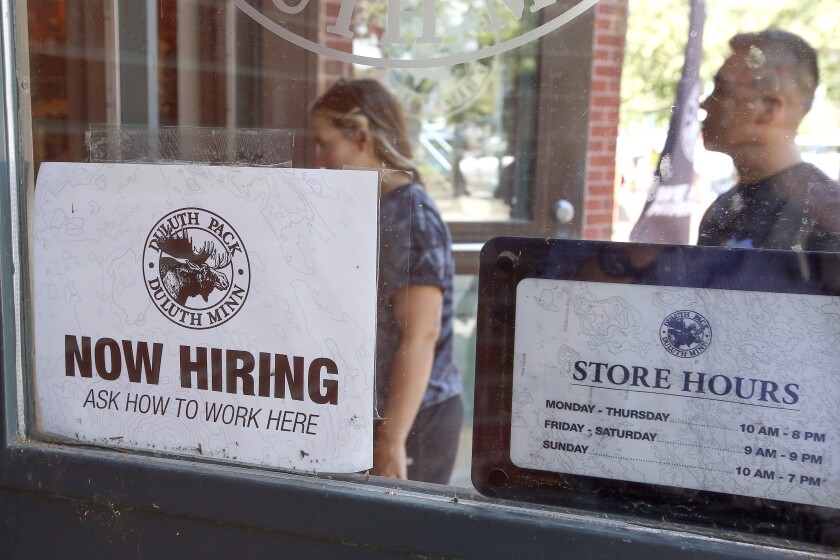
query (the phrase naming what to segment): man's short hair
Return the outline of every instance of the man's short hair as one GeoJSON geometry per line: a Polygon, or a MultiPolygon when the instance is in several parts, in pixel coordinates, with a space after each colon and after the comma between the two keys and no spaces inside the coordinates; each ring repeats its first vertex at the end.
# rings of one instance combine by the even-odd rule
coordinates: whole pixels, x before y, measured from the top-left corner
{"type": "Polygon", "coordinates": [[[738,34],[730,39],[729,44],[733,51],[755,53],[776,72],[783,67],[787,67],[791,69],[790,75],[805,104],[806,111],[810,109],[819,80],[819,71],[816,51],[802,38],[795,34],[778,29],[769,29],[759,32],[738,34]]]}

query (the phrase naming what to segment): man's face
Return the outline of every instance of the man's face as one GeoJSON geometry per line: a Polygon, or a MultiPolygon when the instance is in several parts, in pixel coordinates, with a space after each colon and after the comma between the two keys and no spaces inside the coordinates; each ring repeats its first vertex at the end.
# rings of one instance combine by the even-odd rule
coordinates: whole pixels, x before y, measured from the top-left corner
{"type": "Polygon", "coordinates": [[[731,155],[747,144],[755,141],[755,114],[758,95],[756,87],[757,71],[749,66],[747,53],[735,52],[726,60],[716,75],[714,90],[700,106],[707,114],[702,124],[704,144],[707,150],[721,152],[731,155]]]}

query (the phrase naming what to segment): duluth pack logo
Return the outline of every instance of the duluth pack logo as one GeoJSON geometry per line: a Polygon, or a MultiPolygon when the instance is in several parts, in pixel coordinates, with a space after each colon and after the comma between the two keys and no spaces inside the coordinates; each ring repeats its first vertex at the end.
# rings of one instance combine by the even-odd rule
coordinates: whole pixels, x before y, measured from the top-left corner
{"type": "Polygon", "coordinates": [[[171,212],[159,220],[151,230],[144,245],[143,266],[146,288],[154,304],[163,315],[176,324],[193,329],[204,329],[216,327],[231,319],[241,308],[249,292],[250,282],[249,260],[241,239],[233,227],[216,213],[197,208],[185,208],[171,212]]]}
{"type": "Polygon", "coordinates": [[[670,353],[678,357],[687,358],[697,356],[702,353],[709,347],[712,337],[712,332],[709,322],[697,312],[685,310],[681,310],[668,315],[663,322],[660,331],[660,340],[665,349],[670,353]]]}

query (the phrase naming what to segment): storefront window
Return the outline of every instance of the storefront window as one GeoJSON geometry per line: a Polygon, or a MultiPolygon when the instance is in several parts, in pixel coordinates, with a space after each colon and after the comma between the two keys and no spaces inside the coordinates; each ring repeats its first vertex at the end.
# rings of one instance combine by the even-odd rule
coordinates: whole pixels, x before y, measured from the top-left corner
{"type": "MultiPolygon", "coordinates": [[[[750,459],[732,468],[779,475],[773,491],[736,481],[719,486],[673,460],[655,483],[612,455],[545,459],[519,431],[531,420],[552,434],[585,429],[575,405],[595,415],[595,388],[578,400],[537,396],[567,411],[524,402],[539,391],[520,385],[529,368],[568,367],[576,382],[631,379],[648,388],[666,390],[662,364],[609,364],[580,356],[570,342],[613,356],[634,353],[641,360],[662,348],[629,343],[654,317],[621,306],[635,287],[662,310],[661,337],[698,336],[695,367],[758,368],[765,349],[811,336],[837,342],[835,260],[808,254],[839,251],[840,145],[838,13],[830,3],[702,0],[301,0],[157,0],[135,1],[32,0],[19,4],[16,44],[23,165],[23,253],[19,325],[40,351],[60,344],[26,375],[26,437],[313,473],[337,472],[412,478],[415,449],[402,438],[418,417],[445,424],[452,437],[414,443],[449,445],[443,473],[421,479],[498,497],[596,510],[623,499],[643,500],[638,487],[598,487],[585,499],[558,499],[557,488],[583,493],[585,484],[555,474],[643,483],[664,494],[719,491],[728,498],[689,505],[717,509],[702,519],[674,515],[668,521],[723,525],[752,499],[784,521],[788,502],[822,509],[813,515],[794,507],[793,524],[818,519],[820,530],[784,534],[795,540],[836,544],[834,462],[840,459],[828,412],[813,413],[808,446],[741,441],[703,446],[750,459]],[[762,331],[725,341],[703,313],[679,316],[713,290],[777,294],[743,301],[729,292],[719,297],[750,317],[726,317],[762,331]],[[198,419],[181,425],[125,420],[126,433],[109,432],[111,408],[127,412],[129,401],[151,416],[198,419]],[[551,324],[528,322],[560,309],[592,337],[556,339],[551,324]],[[270,424],[276,433],[245,450],[217,435],[226,427],[259,430],[270,424]],[[201,391],[207,402],[162,390],[142,402],[135,384],[162,389],[201,391]],[[67,333],[51,322],[56,307],[85,327],[67,333]],[[237,323],[248,297],[262,315],[257,327],[237,323]],[[781,472],[775,455],[807,459],[809,469],[781,472]],[[742,259],[686,248],[698,244],[748,251],[742,259]],[[814,328],[803,335],[772,324],[776,315],[814,328]],[[480,265],[494,287],[479,283],[479,249],[499,237],[480,265]],[[487,378],[500,363],[509,369],[504,388],[487,378]],[[241,216],[239,225],[205,204],[208,199],[241,216]],[[86,392],[87,382],[124,383],[119,389],[86,392]],[[83,207],[64,195],[74,188],[89,189],[83,207]],[[60,372],[56,386],[34,378],[49,369],[60,372]],[[526,329],[539,330],[537,349],[520,339],[526,329]],[[752,255],[763,249],[790,252],[766,261],[752,255]],[[785,29],[790,35],[742,36],[770,28],[785,29]],[[400,420],[396,400],[408,401],[409,418],[400,420]],[[399,384],[401,377],[419,376],[419,389],[399,384]],[[140,183],[152,198],[132,204],[140,183]],[[539,365],[512,350],[523,343],[539,365]],[[768,179],[796,171],[792,183],[768,179]],[[281,453],[274,436],[290,434],[281,453]],[[75,412],[56,410],[75,398],[75,412]],[[92,323],[115,334],[87,332],[92,323]],[[417,335],[422,352],[404,342],[417,335]],[[763,267],[779,276],[758,279],[763,267]],[[118,162],[143,164],[126,172],[118,162]],[[756,449],[774,464],[756,462],[756,449]],[[808,54],[820,61],[818,79],[808,54]],[[545,239],[544,248],[523,238],[545,239]]],[[[803,394],[796,381],[733,375],[703,386],[711,370],[684,386],[720,396],[737,379],[750,379],[778,425],[803,394]]],[[[832,344],[815,345],[803,359],[826,408],[840,394],[830,375],[832,344]]],[[[658,410],[612,404],[624,435],[653,433],[638,426],[683,416],[669,404],[658,410]]],[[[682,361],[684,341],[664,347],[664,359],[682,361]]],[[[765,428],[762,417],[731,423],[745,431],[765,428]]],[[[669,444],[684,446],[686,433],[673,431],[669,444]]],[[[703,408],[709,418],[736,413],[703,408]]],[[[546,436],[546,450],[567,449],[546,436]]]]}

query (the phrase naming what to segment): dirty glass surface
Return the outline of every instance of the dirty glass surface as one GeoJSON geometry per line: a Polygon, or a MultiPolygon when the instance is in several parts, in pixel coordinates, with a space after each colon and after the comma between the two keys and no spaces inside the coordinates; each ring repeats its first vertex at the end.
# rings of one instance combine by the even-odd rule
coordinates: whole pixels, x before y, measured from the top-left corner
{"type": "MultiPolygon", "coordinates": [[[[319,0],[139,1],[28,0],[17,4],[20,114],[24,127],[31,211],[35,181],[46,162],[126,161],[107,155],[117,138],[134,130],[211,130],[258,134],[262,130],[282,131],[283,156],[268,164],[295,169],[394,167],[395,161],[413,174],[411,195],[394,204],[389,229],[406,244],[383,249],[384,229],[378,229],[378,262],[362,271],[392,320],[358,344],[392,371],[380,378],[378,389],[395,405],[371,426],[375,475],[404,476],[413,472],[415,448],[406,451],[405,438],[417,415],[444,419],[415,445],[439,442],[448,448],[421,452],[445,458],[433,481],[474,491],[471,476],[475,388],[488,373],[475,368],[481,307],[511,296],[479,289],[477,247],[496,236],[661,244],[671,248],[700,243],[743,250],[832,251],[840,249],[836,183],[840,176],[840,146],[838,9],[835,3],[792,0],[758,3],[751,0],[451,0],[319,0]],[[313,105],[339,81],[372,80],[399,102],[406,146],[388,131],[384,100],[354,112],[364,91],[347,89],[344,111],[333,104],[313,105]],[[729,45],[734,34],[781,28],[804,38],[814,49],[820,66],[818,85],[798,53],[774,54],[767,44],[729,45]],[[415,318],[431,324],[432,349],[415,354],[402,343],[415,332],[415,318]],[[400,157],[343,161],[351,148],[364,152],[377,142],[400,157]],[[396,290],[381,273],[389,258],[407,268],[396,290]],[[704,222],[706,211],[721,196],[721,200],[704,222]],[[392,386],[395,377],[415,382],[392,386]]],[[[826,440],[800,447],[790,440],[724,448],[755,479],[755,452],[779,454],[762,463],[761,472],[779,471],[795,452],[799,468],[825,461],[826,475],[803,469],[797,486],[821,484],[824,530],[792,537],[819,542],[836,541],[837,449],[832,429],[801,430],[826,440]]],[[[756,327],[755,340],[819,337],[836,342],[840,329],[835,320],[819,332],[795,333],[773,326],[776,314],[764,300],[756,304],[770,319],[756,327]]],[[[739,492],[737,485],[717,490],[781,512],[772,523],[785,523],[787,502],[781,485],[774,497],[739,492]]],[[[570,443],[560,426],[577,425],[558,410],[541,410],[545,441],[570,443]]],[[[288,351],[289,395],[329,399],[329,391],[296,385],[294,351],[288,351]]],[[[648,491],[672,496],[687,487],[691,471],[677,469],[671,478],[648,491]]],[[[750,345],[729,344],[727,352],[740,368],[758,367],[750,345]]],[[[272,216],[275,224],[313,213],[285,200],[272,216]]],[[[265,167],[262,154],[251,159],[234,146],[221,150],[240,166],[265,167]]],[[[809,364],[830,363],[832,344],[801,351],[809,364]]],[[[236,265],[196,247],[206,260],[233,278],[236,265]]],[[[621,418],[623,433],[644,432],[646,417],[621,418]]],[[[559,474],[571,468],[555,451],[552,467],[534,472],[559,474]]],[[[840,394],[825,370],[824,390],[835,405],[840,394]]],[[[528,486],[512,496],[540,502],[540,491],[528,486]]],[[[726,288],[710,268],[703,287],[726,288]]],[[[610,292],[596,292],[586,304],[610,302],[610,292]]],[[[500,426],[497,445],[509,441],[512,425],[500,426]]],[[[186,161],[216,165],[224,160],[210,155],[186,161]]],[[[125,273],[116,266],[107,277],[118,286],[125,273]]],[[[719,519],[738,514],[715,502],[719,519]]],[[[238,341],[241,335],[229,322],[224,337],[238,341]]],[[[501,338],[491,343],[512,350],[514,339],[501,338]]],[[[308,429],[300,418],[292,417],[286,427],[308,429]]],[[[518,325],[530,319],[512,314],[505,319],[518,325]]],[[[685,440],[683,447],[702,455],[699,445],[685,440]]],[[[598,492],[583,505],[598,510],[598,492]]],[[[626,342],[627,328],[610,334],[626,342]]],[[[773,427],[744,419],[743,426],[773,427]]],[[[326,342],[318,358],[334,352],[326,342]]],[[[312,449],[295,449],[307,461],[312,449]]],[[[757,526],[739,529],[747,539],[757,526]]],[[[78,216],[55,217],[72,225],[78,216]]],[[[189,134],[171,141],[194,143],[189,134]]],[[[83,340],[74,347],[84,360],[83,340]]],[[[632,462],[614,468],[635,471],[632,462]]]]}

